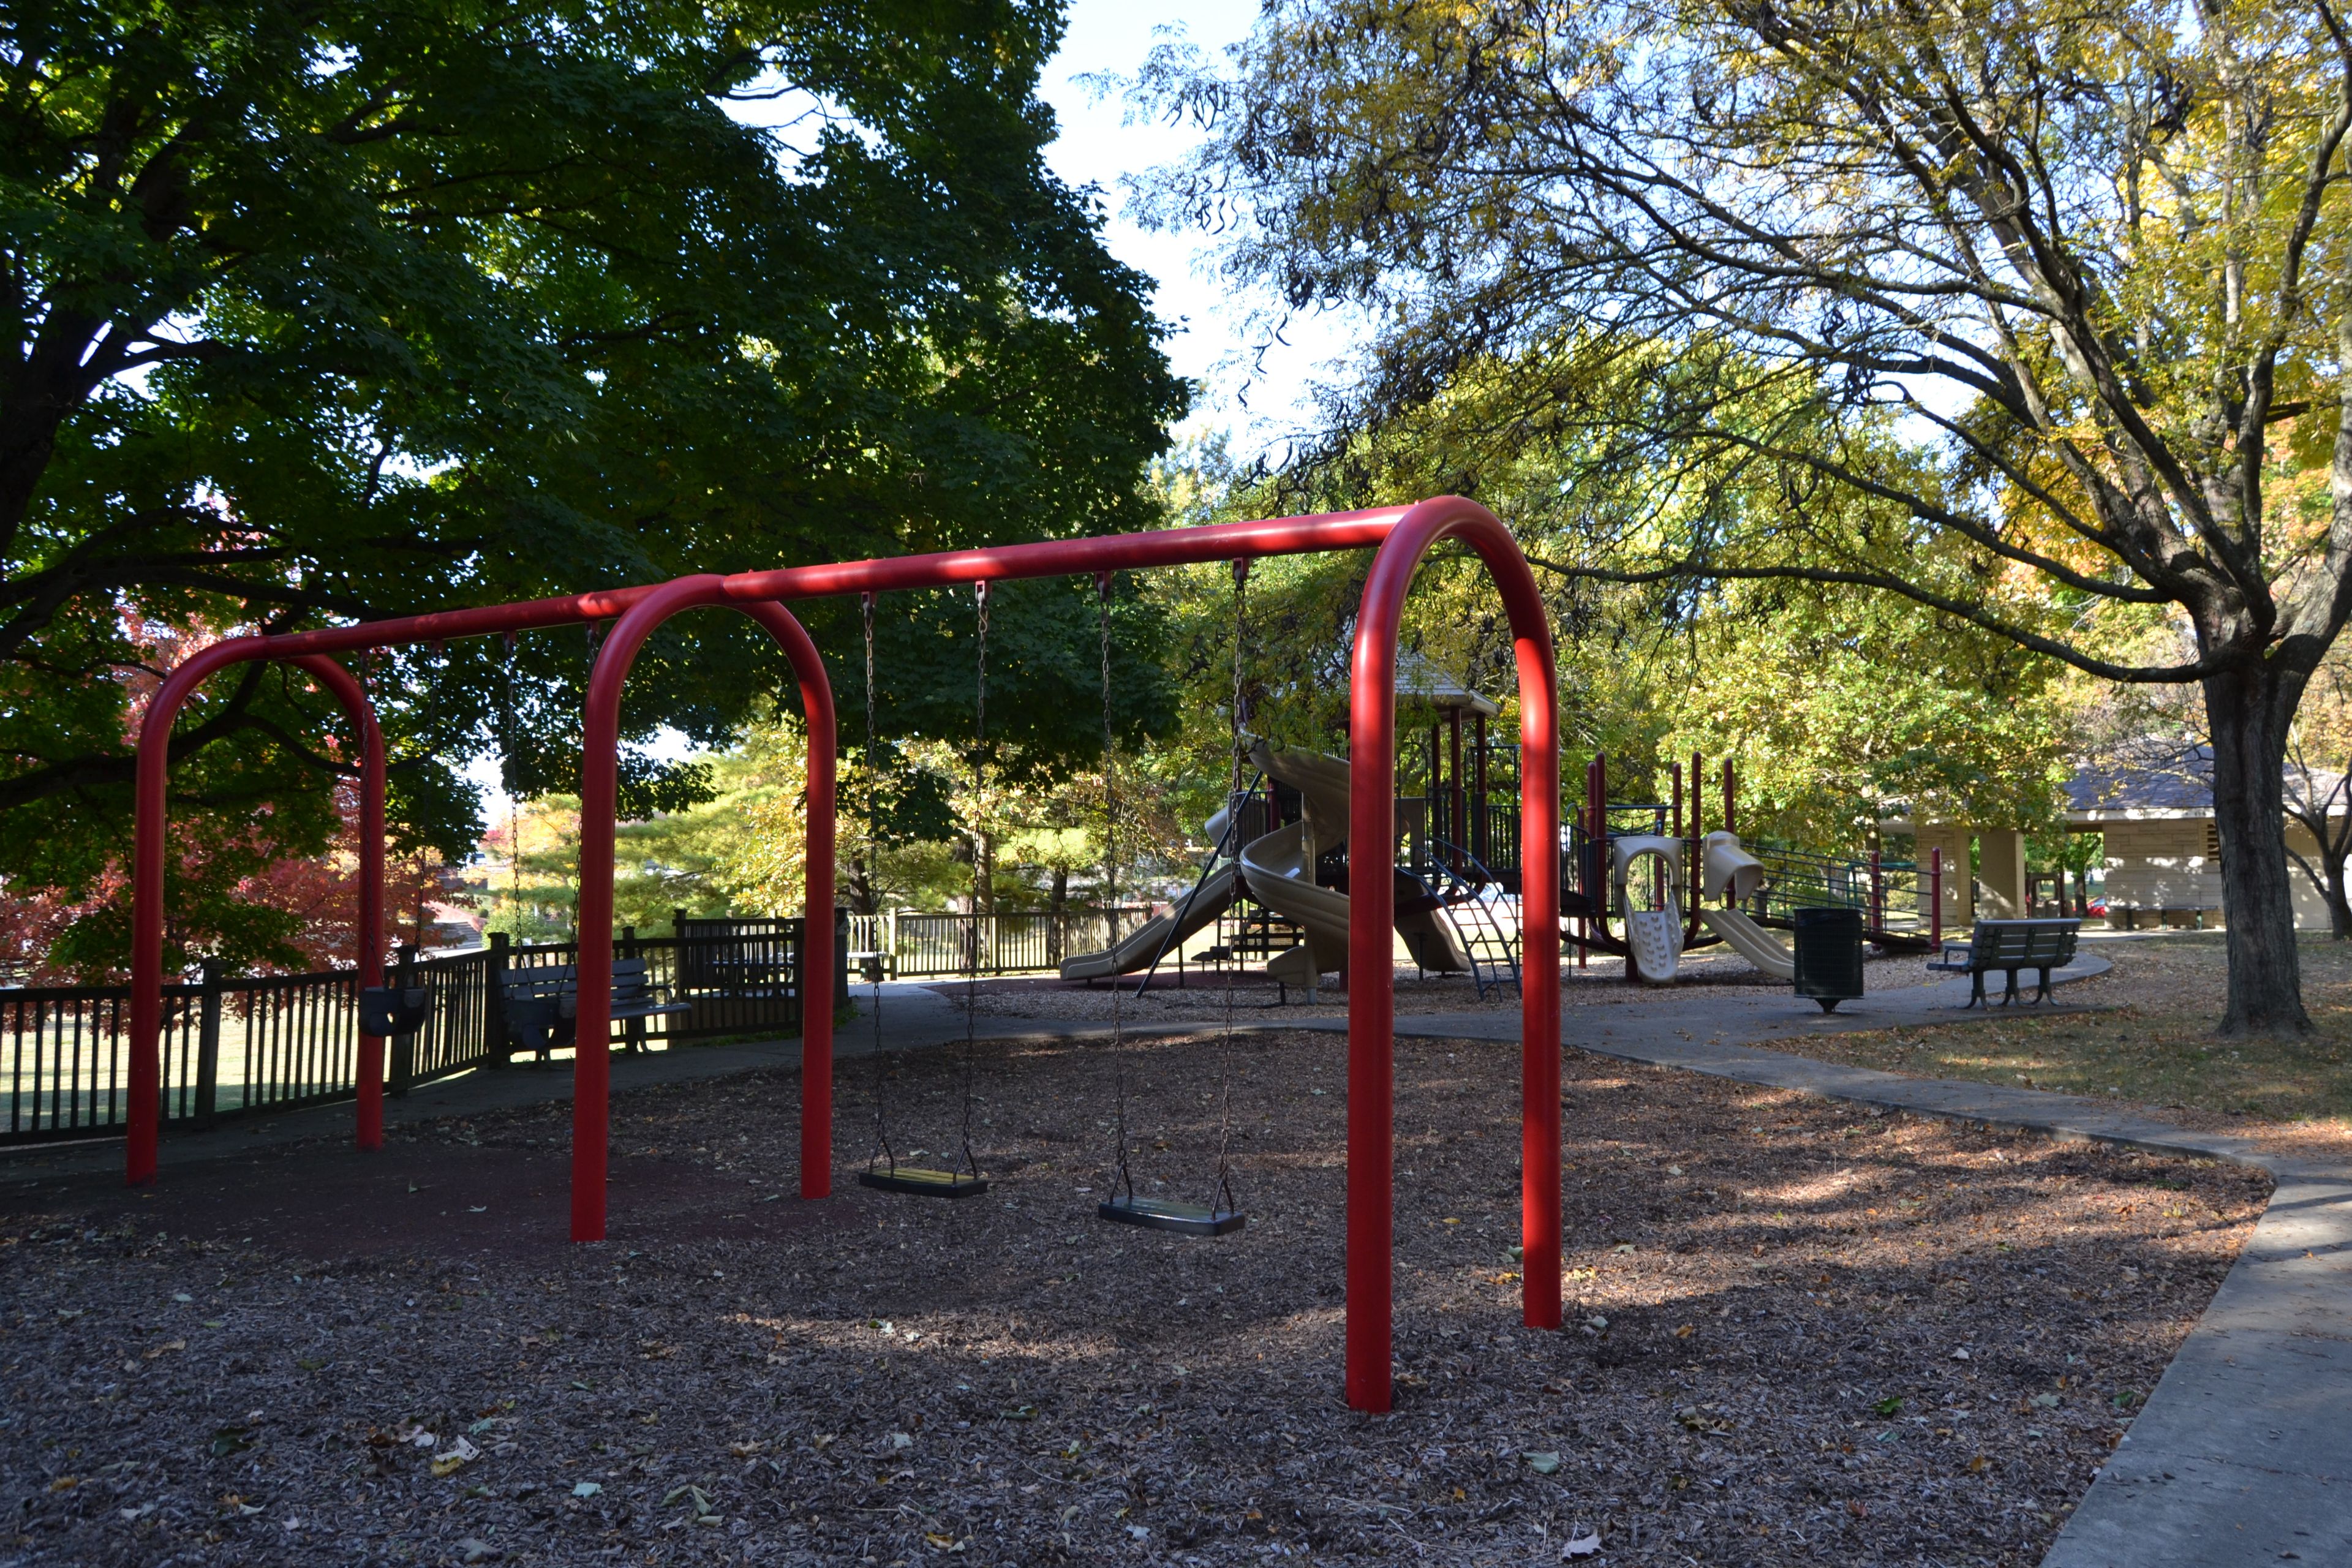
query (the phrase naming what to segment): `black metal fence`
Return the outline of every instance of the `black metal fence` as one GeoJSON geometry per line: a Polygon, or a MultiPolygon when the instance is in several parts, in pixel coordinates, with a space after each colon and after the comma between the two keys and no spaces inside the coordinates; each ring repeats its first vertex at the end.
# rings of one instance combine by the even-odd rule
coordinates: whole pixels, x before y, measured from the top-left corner
{"type": "MultiPolygon", "coordinates": [[[[239,979],[207,964],[200,980],[163,986],[161,1048],[163,1116],[168,1123],[202,1126],[222,1116],[282,1110],[355,1095],[358,1052],[358,983],[352,970],[239,979]]],[[[0,988],[0,1144],[119,1134],[129,1109],[129,987],[0,988]]],[[[741,1036],[796,1034],[802,1020],[803,922],[798,920],[682,921],[677,937],[642,940],[625,931],[617,952],[643,960],[660,995],[691,1004],[690,1011],[614,1024],[610,1044],[625,1048],[741,1036]]],[[[576,963],[576,943],[511,945],[498,936],[485,949],[411,961],[408,984],[428,988],[434,1003],[423,1028],[389,1045],[388,1086],[395,1095],[415,1084],[507,1060],[500,984],[507,971],[576,963]]]]}
{"type": "Polygon", "coordinates": [[[1068,957],[1101,950],[1110,945],[1114,914],[1118,934],[1126,936],[1151,916],[1149,909],[1138,905],[1108,911],[1098,908],[1073,908],[1060,912],[1003,912],[993,914],[897,911],[870,917],[850,916],[848,942],[853,951],[884,953],[891,976],[909,979],[961,976],[971,973],[976,957],[980,973],[990,975],[1052,971],[1068,957]]]}

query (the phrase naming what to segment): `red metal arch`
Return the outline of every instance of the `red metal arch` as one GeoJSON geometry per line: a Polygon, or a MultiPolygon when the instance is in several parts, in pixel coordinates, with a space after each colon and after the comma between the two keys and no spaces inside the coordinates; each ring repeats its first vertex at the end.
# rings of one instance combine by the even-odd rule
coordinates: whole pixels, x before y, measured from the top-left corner
{"type": "MultiPolygon", "coordinates": [[[[235,664],[268,657],[269,638],[246,637],[214,643],[183,662],[162,683],[142,717],[135,767],[135,820],[132,861],[132,976],[125,1177],[134,1186],[154,1178],[162,1105],[160,1037],[166,879],[169,744],[174,721],[190,694],[210,675],[235,664]]],[[[382,984],[384,822],[384,754],[380,729],[363,687],[342,666],[319,653],[294,653],[286,658],[311,674],[342,708],[356,728],[361,760],[362,831],[357,943],[361,986],[382,984]]],[[[363,1034],[359,1040],[355,1140],[361,1150],[376,1150],[383,1142],[383,1040],[363,1034]]]]}
{"type": "Polygon", "coordinates": [[[602,1240],[605,1235],[609,1119],[609,1055],[590,1046],[609,1035],[620,700],[627,675],[646,637],[681,610],[715,605],[740,610],[767,628],[785,651],[799,680],[808,730],[806,896],[803,940],[802,1197],[820,1199],[831,1192],[831,1139],[836,737],[834,702],[821,655],[801,624],[779,604],[730,601],[719,575],[674,579],[637,599],[602,643],[589,683],[583,721],[576,1039],[571,1235],[574,1241],[602,1240]]]}
{"type": "MultiPolygon", "coordinates": [[[[1415,571],[1428,550],[1444,539],[1459,539],[1476,551],[1497,585],[1512,626],[1521,712],[1522,1240],[1523,1321],[1551,1330],[1560,1325],[1559,883],[1557,675],[1547,617],[1532,573],[1508,531],[1486,509],[1458,497],[1423,501],[1402,518],[1377,553],[1363,591],[1350,665],[1349,948],[1351,974],[1386,974],[1392,962],[1395,735],[1394,678],[1400,616],[1415,571]]],[[[1391,1404],[1393,1145],[1393,994],[1388,985],[1349,986],[1346,1389],[1352,1407],[1384,1412],[1391,1404]]]]}

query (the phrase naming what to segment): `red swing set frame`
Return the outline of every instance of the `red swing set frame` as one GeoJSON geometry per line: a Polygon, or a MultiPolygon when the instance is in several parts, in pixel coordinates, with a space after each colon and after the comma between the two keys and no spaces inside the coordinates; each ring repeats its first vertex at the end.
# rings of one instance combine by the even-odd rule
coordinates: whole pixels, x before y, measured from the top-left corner
{"type": "MultiPolygon", "coordinates": [[[[364,689],[334,655],[613,619],[592,669],[583,720],[574,1108],[571,1235],[575,1241],[603,1240],[606,1229],[609,1054],[586,1046],[607,1037],[612,956],[611,930],[621,692],[636,653],[657,626],[688,608],[725,606],[751,616],[781,644],[800,685],[808,727],[805,974],[833,972],[836,725],[830,685],[818,650],[785,604],[809,598],[1376,547],[1350,654],[1350,973],[1364,977],[1388,974],[1393,956],[1394,670],[1402,611],[1416,568],[1432,547],[1450,539],[1470,547],[1488,568],[1511,624],[1521,710],[1523,1322],[1545,1330],[1560,1326],[1559,847],[1557,689],[1551,637],[1532,571],[1507,529],[1480,505],[1449,495],[1402,507],[674,580],[666,584],[212,644],[173,670],[150,704],[139,733],[132,878],[133,955],[126,1177],[134,1185],[155,1179],[162,1103],[160,1042],[170,747],[176,714],[207,676],[255,659],[295,663],[334,696],[356,728],[362,784],[359,983],[383,984],[383,745],[364,689]]],[[[1350,1407],[1384,1412],[1391,1402],[1393,1187],[1393,996],[1390,985],[1368,983],[1349,988],[1345,1394],[1350,1407]]],[[[832,987],[803,986],[800,1194],[820,1199],[832,1194],[832,987]]],[[[367,1151],[383,1144],[383,1041],[361,1037],[355,1142],[367,1151]]]]}

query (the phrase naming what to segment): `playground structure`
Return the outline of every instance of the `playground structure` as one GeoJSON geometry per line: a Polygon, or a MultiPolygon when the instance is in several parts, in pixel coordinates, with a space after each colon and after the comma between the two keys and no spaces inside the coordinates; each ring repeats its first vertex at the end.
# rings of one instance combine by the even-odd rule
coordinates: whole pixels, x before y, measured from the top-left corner
{"type": "MultiPolygon", "coordinates": [[[[190,656],[157,689],[139,731],[131,878],[133,941],[126,1177],[134,1185],[155,1179],[162,1103],[161,1032],[170,741],[178,712],[209,675],[255,659],[292,663],[309,671],[342,706],[356,732],[362,807],[360,888],[361,984],[379,989],[383,979],[383,752],[365,689],[333,656],[572,624],[614,623],[598,646],[583,712],[576,1038],[592,1046],[575,1052],[571,1236],[588,1242],[605,1236],[609,1112],[609,1037],[614,951],[612,935],[620,696],[635,655],[660,624],[689,608],[730,607],[761,623],[785,652],[799,685],[808,730],[805,973],[832,973],[836,740],[832,689],[821,656],[785,603],[813,597],[1118,571],[1373,547],[1352,646],[1347,824],[1346,968],[1361,975],[1389,972],[1395,921],[1395,683],[1401,613],[1420,560],[1443,540],[1467,544],[1487,566],[1510,624],[1520,701],[1518,842],[1530,847],[1524,887],[1521,1015],[1523,1321],[1533,1328],[1559,1326],[1559,850],[1555,669],[1548,624],[1532,574],[1507,530],[1481,506],[1443,496],[1409,507],[673,580],[660,584],[281,635],[227,638],[190,656]]],[[[1345,1390],[1351,1407],[1381,1412],[1391,1405],[1393,1192],[1393,993],[1384,984],[1349,990],[1345,1390]]],[[[820,984],[803,996],[799,1190],[809,1200],[832,1193],[832,995],[820,984]]],[[[362,1151],[383,1144],[383,1037],[362,1038],[355,1139],[362,1151]]]]}
{"type": "Polygon", "coordinates": [[[1777,980],[1793,977],[1795,955],[1772,931],[1793,929],[1797,909],[1851,909],[1862,914],[1864,940],[1887,951],[1930,952],[1940,938],[1941,857],[1932,855],[1927,868],[1888,863],[1876,850],[1863,858],[1844,858],[1745,845],[1738,836],[1738,772],[1728,758],[1719,767],[1721,821],[1711,829],[1706,820],[1703,757],[1694,752],[1686,774],[1680,761],[1669,764],[1670,796],[1664,802],[1618,803],[1609,799],[1607,757],[1596,753],[1586,770],[1586,800],[1570,828],[1560,902],[1564,940],[1576,948],[1580,966],[1594,952],[1626,958],[1628,979],[1656,984],[1675,978],[1682,953],[1720,943],[1777,980]]]}
{"type": "MultiPolygon", "coordinates": [[[[1256,778],[1205,824],[1212,849],[1192,889],[1163,913],[1108,950],[1073,957],[1059,968],[1065,980],[1086,980],[1150,971],[1244,896],[1296,929],[1298,941],[1269,954],[1265,972],[1282,986],[1302,988],[1312,1001],[1321,976],[1348,967],[1350,770],[1347,760],[1253,737],[1247,754],[1256,778]]],[[[1490,986],[1519,984],[1518,960],[1497,879],[1465,852],[1415,831],[1418,799],[1401,797],[1394,837],[1404,844],[1406,859],[1393,869],[1393,929],[1424,972],[1473,974],[1483,995],[1490,986]]]]}

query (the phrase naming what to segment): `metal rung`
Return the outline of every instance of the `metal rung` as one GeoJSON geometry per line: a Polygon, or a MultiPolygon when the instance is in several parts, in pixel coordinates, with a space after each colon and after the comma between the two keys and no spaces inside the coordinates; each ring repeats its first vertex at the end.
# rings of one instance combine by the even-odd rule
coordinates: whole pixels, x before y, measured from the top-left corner
{"type": "Polygon", "coordinates": [[[859,1172],[856,1180],[863,1186],[903,1194],[958,1200],[987,1192],[990,1184],[987,1179],[957,1172],[903,1166],[877,1170],[872,1169],[859,1172]]]}
{"type": "Polygon", "coordinates": [[[1238,1231],[1245,1225],[1245,1216],[1240,1212],[1170,1200],[1130,1196],[1106,1200],[1097,1205],[1097,1217],[1107,1221],[1188,1235],[1220,1236],[1238,1231]]]}

